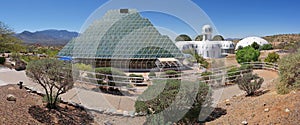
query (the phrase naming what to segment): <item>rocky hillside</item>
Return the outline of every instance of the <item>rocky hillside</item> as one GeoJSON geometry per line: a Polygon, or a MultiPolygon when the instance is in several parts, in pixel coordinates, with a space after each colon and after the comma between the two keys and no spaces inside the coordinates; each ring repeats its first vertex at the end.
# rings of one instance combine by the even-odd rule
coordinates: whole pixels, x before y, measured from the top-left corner
{"type": "Polygon", "coordinates": [[[270,42],[283,42],[281,43],[286,42],[295,42],[300,41],[300,34],[282,34],[278,35],[275,35],[262,37],[265,39],[270,42]]]}
{"type": "Polygon", "coordinates": [[[65,30],[45,30],[43,31],[31,32],[27,31],[21,32],[23,33],[16,34],[16,37],[24,41],[25,44],[35,44],[55,46],[61,46],[66,44],[72,39],[78,36],[80,34],[76,32],[72,32],[65,30]]]}

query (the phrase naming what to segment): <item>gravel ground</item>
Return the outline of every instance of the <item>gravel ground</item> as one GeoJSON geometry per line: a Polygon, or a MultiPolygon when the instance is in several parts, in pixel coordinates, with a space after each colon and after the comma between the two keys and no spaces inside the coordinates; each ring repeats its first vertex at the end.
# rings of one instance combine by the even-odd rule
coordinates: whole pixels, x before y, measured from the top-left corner
{"type": "Polygon", "coordinates": [[[17,85],[6,85],[8,86],[4,86],[0,87],[0,116],[1,116],[0,120],[0,124],[3,125],[15,125],[24,124],[35,125],[40,123],[34,119],[28,112],[28,110],[32,105],[41,104],[42,102],[40,98],[40,97],[33,95],[29,93],[24,90],[20,90],[17,85]],[[18,99],[14,102],[10,102],[6,100],[6,96],[9,94],[12,94],[18,99]]]}

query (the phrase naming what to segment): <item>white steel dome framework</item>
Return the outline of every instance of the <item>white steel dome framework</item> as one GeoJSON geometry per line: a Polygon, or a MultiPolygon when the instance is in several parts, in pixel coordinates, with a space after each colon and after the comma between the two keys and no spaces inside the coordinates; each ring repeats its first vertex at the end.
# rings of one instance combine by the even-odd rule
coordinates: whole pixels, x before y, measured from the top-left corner
{"type": "Polygon", "coordinates": [[[249,46],[253,44],[255,42],[261,46],[266,45],[264,44],[269,44],[269,42],[262,38],[258,37],[249,37],[245,38],[237,43],[235,50],[236,48],[236,50],[241,47],[244,47],[249,46]]]}

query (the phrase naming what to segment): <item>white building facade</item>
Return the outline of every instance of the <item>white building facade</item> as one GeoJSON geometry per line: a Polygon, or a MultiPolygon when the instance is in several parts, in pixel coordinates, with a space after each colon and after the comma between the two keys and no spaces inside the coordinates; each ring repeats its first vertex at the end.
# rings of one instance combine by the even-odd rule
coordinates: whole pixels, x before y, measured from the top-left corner
{"type": "Polygon", "coordinates": [[[211,26],[207,25],[206,25],[202,27],[203,33],[203,40],[201,41],[179,41],[175,43],[178,48],[182,51],[190,49],[196,50],[194,51],[200,55],[201,55],[205,58],[221,58],[227,55],[228,54],[234,54],[235,48],[234,43],[231,41],[211,41],[212,37],[212,30],[211,26]]]}

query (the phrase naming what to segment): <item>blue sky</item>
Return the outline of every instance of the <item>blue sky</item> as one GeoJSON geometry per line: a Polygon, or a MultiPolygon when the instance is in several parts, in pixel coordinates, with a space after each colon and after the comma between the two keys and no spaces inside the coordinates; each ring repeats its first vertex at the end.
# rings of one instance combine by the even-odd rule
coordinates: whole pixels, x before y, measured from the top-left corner
{"type": "MultiPolygon", "coordinates": [[[[261,36],[277,34],[292,33],[300,33],[300,0],[191,0],[194,2],[201,8],[203,9],[215,25],[219,32],[221,34],[227,38],[231,38],[253,36],[261,36]]],[[[21,32],[25,30],[34,31],[49,29],[64,29],[72,31],[79,31],[81,27],[92,12],[105,3],[108,0],[1,0],[0,9],[0,20],[10,26],[16,32],[21,32]]],[[[144,16],[153,20],[153,24],[158,26],[170,28],[170,29],[181,23],[169,23],[162,21],[158,21],[157,15],[153,14],[145,14],[144,16]]],[[[182,26],[176,26],[180,28],[172,29],[177,33],[185,33],[191,35],[192,37],[196,35],[188,31],[186,27],[182,26]]],[[[166,19],[169,17],[162,17],[162,19],[166,19]]],[[[185,5],[177,5],[181,7],[185,5]]]]}

